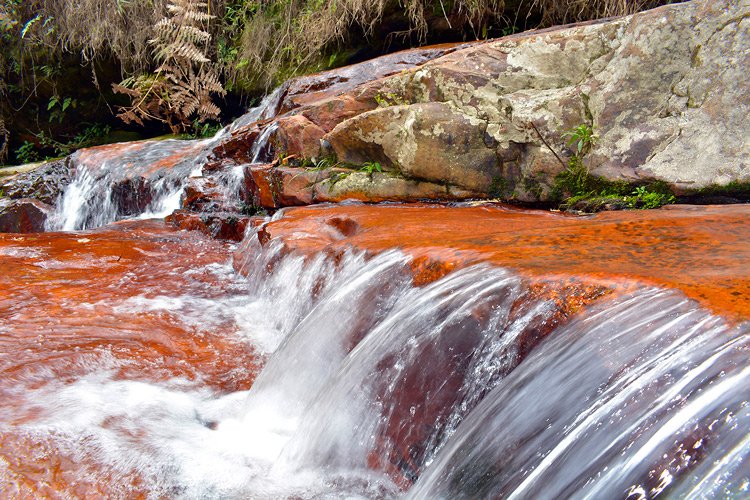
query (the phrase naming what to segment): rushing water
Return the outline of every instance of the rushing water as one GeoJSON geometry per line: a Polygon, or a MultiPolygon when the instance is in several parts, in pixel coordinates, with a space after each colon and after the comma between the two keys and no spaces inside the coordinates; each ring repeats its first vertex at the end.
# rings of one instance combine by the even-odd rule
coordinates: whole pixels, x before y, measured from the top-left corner
{"type": "Polygon", "coordinates": [[[468,267],[421,287],[412,283],[409,257],[395,250],[372,257],[349,251],[338,258],[322,254],[312,258],[287,253],[274,241],[261,248],[251,234],[235,267],[244,269],[248,278],[237,277],[223,258],[231,248],[193,233],[176,232],[152,221],[81,233],[61,233],[3,240],[4,286],[11,296],[0,301],[2,357],[0,428],[0,480],[6,498],[133,498],[220,499],[695,498],[748,498],[750,419],[747,327],[729,326],[677,292],[645,288],[626,296],[602,296],[568,323],[555,328],[526,355],[521,350],[526,334],[554,316],[556,300],[528,293],[528,282],[505,269],[484,265],[468,267]]]}
{"type": "MultiPolygon", "coordinates": [[[[351,249],[309,254],[294,252],[279,239],[261,243],[253,229],[240,246],[168,227],[158,219],[178,208],[192,182],[231,201],[243,179],[243,164],[205,178],[202,168],[217,141],[275,112],[281,95],[278,91],[244,118],[207,140],[128,144],[81,151],[74,156],[75,175],[48,224],[56,232],[33,235],[0,235],[0,375],[0,497],[11,498],[230,500],[324,500],[553,499],[750,498],[750,326],[727,323],[678,291],[632,285],[626,292],[599,285],[584,300],[555,276],[543,285],[506,268],[485,264],[467,265],[430,281],[415,279],[413,257],[395,249],[373,255],[351,249]]],[[[264,143],[274,130],[268,125],[250,150],[251,161],[263,161],[264,143]]]]}
{"type": "MultiPolygon", "coordinates": [[[[46,221],[47,231],[69,231],[93,228],[126,218],[162,218],[180,208],[184,190],[189,180],[204,176],[203,168],[214,147],[238,129],[274,115],[283,94],[282,86],[244,115],[216,133],[214,137],[198,140],[183,140],[143,141],[105,146],[78,151],[70,157],[74,173],[70,184],[57,201],[55,213],[46,221]]],[[[242,164],[215,174],[211,179],[226,196],[238,202],[236,192],[243,175],[242,164]]],[[[268,140],[276,129],[274,124],[264,129],[251,147],[251,163],[269,161],[265,156],[268,140]]]]}

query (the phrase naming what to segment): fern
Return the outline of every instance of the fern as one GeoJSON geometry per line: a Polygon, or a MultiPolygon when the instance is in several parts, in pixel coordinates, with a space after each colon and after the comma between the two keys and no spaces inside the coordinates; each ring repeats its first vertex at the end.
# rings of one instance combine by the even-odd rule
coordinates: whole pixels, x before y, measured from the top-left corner
{"type": "Polygon", "coordinates": [[[118,116],[127,122],[141,123],[147,119],[155,119],[169,125],[175,133],[186,130],[193,125],[192,115],[198,114],[198,122],[218,119],[221,110],[212,100],[212,94],[225,95],[225,90],[220,81],[213,64],[206,54],[206,49],[211,39],[205,25],[214,17],[205,12],[208,3],[192,0],[172,0],[166,5],[171,17],[162,18],[153,26],[155,37],[148,42],[154,47],[154,57],[159,64],[155,74],[127,80],[113,87],[114,91],[128,95],[132,98],[133,105],[122,110],[118,116]]]}

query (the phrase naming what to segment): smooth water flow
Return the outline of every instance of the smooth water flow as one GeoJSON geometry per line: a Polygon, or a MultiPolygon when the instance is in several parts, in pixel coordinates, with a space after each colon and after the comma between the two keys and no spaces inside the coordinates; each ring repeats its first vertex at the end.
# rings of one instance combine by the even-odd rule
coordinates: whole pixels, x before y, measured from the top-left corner
{"type": "MultiPolygon", "coordinates": [[[[412,284],[411,259],[396,250],[371,257],[349,251],[337,257],[321,254],[311,258],[287,252],[277,241],[260,248],[252,234],[243,245],[245,280],[232,276],[227,265],[207,265],[189,257],[171,281],[186,280],[184,286],[144,280],[140,274],[159,275],[158,263],[133,268],[116,283],[143,282],[136,295],[115,285],[104,299],[68,301],[64,294],[48,299],[46,318],[16,316],[11,329],[3,327],[6,340],[45,323],[44,345],[60,335],[60,347],[38,364],[4,359],[3,373],[15,373],[12,384],[2,384],[0,476],[5,484],[18,484],[35,462],[63,459],[64,479],[48,479],[75,499],[75,484],[107,484],[107,498],[127,498],[139,491],[147,498],[202,499],[300,499],[693,498],[747,498],[750,473],[745,459],[750,445],[750,380],[748,327],[730,327],[679,293],[644,287],[628,296],[604,296],[561,327],[550,322],[560,307],[555,294],[532,293],[529,282],[502,268],[480,265],[459,270],[422,287],[412,284]],[[89,348],[86,344],[102,334],[102,325],[87,333],[85,310],[106,310],[120,318],[111,326],[159,320],[155,334],[165,328],[184,330],[188,336],[162,340],[173,349],[216,331],[207,346],[234,345],[216,353],[224,364],[240,369],[249,362],[236,356],[242,351],[254,352],[264,366],[250,389],[227,390],[209,382],[209,363],[190,375],[148,376],[152,361],[142,355],[121,357],[111,347],[89,348]],[[209,287],[190,284],[200,276],[216,284],[209,287]],[[82,343],[64,347],[75,331],[82,343]],[[59,326],[80,315],[72,330],[59,326]],[[136,376],[117,375],[130,365],[136,376]],[[547,328],[550,332],[540,341],[534,333],[547,328]],[[64,378],[49,373],[68,370],[64,378]]],[[[60,273],[73,264],[60,257],[43,260],[45,268],[60,273]]],[[[3,252],[27,259],[45,259],[44,251],[20,253],[9,246],[3,252]]],[[[233,386],[247,386],[248,372],[237,371],[233,386]]]]}

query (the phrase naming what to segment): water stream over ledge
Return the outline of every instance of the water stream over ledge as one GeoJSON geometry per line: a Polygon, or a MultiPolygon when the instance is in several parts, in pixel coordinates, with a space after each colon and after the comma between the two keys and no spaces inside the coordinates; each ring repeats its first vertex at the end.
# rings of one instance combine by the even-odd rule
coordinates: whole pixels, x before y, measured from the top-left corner
{"type": "MultiPolygon", "coordinates": [[[[429,245],[420,240],[440,233],[440,224],[402,241],[402,251],[379,232],[376,212],[389,221],[392,238],[409,225],[409,214],[435,214],[453,234],[482,238],[470,221],[478,210],[486,227],[499,217],[505,230],[512,229],[570,235],[569,219],[513,210],[456,209],[466,226],[461,231],[436,207],[416,208],[352,206],[294,210],[280,216],[238,246],[153,221],[122,222],[90,231],[0,236],[3,297],[0,301],[0,488],[5,498],[307,499],[642,498],[750,498],[750,409],[749,324],[727,321],[679,292],[635,281],[558,274],[527,274],[498,265],[476,244],[462,246],[444,235],[429,245]]],[[[713,278],[721,285],[722,251],[715,244],[713,278]]],[[[502,258],[520,268],[509,239],[502,258]]],[[[748,256],[737,251],[735,262],[741,271],[748,256]]],[[[576,220],[580,227],[596,227],[596,219],[576,220]]],[[[738,209],[724,209],[727,222],[738,209]]],[[[561,263],[569,255],[556,246],[561,263]]],[[[711,232],[710,216],[700,229],[711,232]]],[[[535,259],[526,251],[527,270],[535,259]]]]}
{"type": "Polygon", "coordinates": [[[213,239],[197,231],[181,231],[160,219],[182,206],[200,217],[227,209],[236,220],[246,165],[262,161],[272,126],[257,131],[257,121],[273,114],[280,103],[279,93],[210,140],[141,142],[81,150],[70,159],[75,168],[47,223],[48,234],[0,234],[0,497],[16,499],[333,500],[750,498],[750,260],[750,206],[691,207],[579,217],[493,205],[368,205],[352,203],[283,209],[270,219],[255,218],[241,244],[213,239]],[[256,133],[243,161],[212,168],[212,147],[244,128],[256,133]]]}

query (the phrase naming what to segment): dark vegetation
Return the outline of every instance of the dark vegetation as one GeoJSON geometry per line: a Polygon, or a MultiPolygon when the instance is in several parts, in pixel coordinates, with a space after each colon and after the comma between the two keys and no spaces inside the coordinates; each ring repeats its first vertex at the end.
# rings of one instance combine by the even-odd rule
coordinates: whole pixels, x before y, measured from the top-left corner
{"type": "Polygon", "coordinates": [[[4,0],[0,5],[0,163],[20,163],[63,155],[79,147],[167,132],[196,135],[210,133],[220,121],[228,121],[273,86],[292,76],[345,65],[412,46],[495,37],[529,29],[630,13],[671,2],[665,0],[210,0],[4,0]]]}

